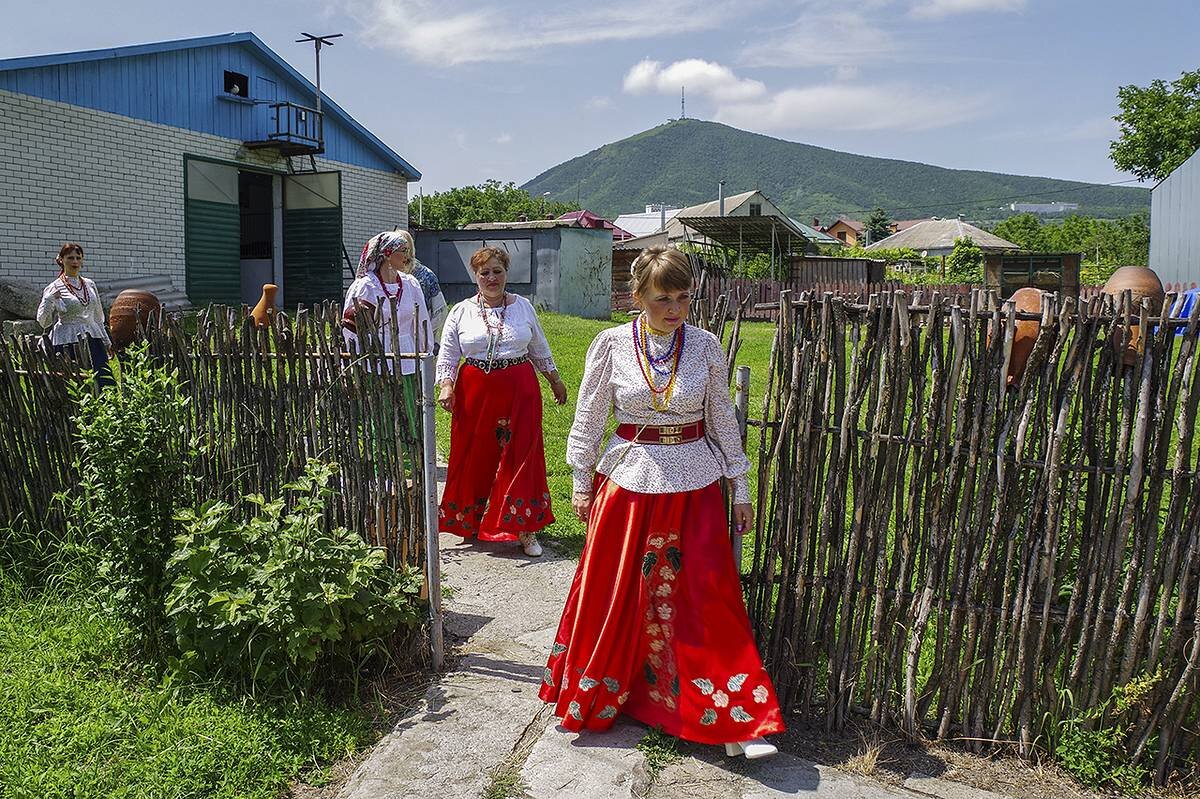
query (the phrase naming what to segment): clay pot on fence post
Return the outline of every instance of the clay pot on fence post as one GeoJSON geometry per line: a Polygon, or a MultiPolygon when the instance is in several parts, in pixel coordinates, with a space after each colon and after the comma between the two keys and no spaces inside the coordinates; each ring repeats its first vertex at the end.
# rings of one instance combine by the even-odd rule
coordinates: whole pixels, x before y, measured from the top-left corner
{"type": "MultiPolygon", "coordinates": [[[[1041,320],[1018,319],[1014,323],[1014,335],[1007,369],[1007,385],[1011,387],[1020,381],[1040,330],[1041,320]]],[[[1042,313],[1042,291],[1032,287],[1024,287],[1017,290],[1010,298],[1017,313],[1042,313]]]]}
{"type": "Polygon", "coordinates": [[[277,291],[277,285],[268,283],[263,285],[261,298],[250,313],[257,327],[267,327],[273,322],[275,311],[275,298],[277,291]]]}
{"type": "MultiPolygon", "coordinates": [[[[1117,269],[1104,284],[1102,292],[1114,297],[1119,313],[1122,294],[1128,290],[1131,296],[1131,319],[1138,320],[1143,298],[1150,298],[1150,314],[1154,316],[1160,314],[1165,296],[1164,288],[1157,274],[1151,268],[1140,266],[1125,266],[1117,269]]],[[[1135,320],[1130,326],[1122,355],[1122,362],[1127,366],[1133,365],[1143,345],[1143,335],[1135,320]]]]}
{"type": "Polygon", "coordinates": [[[151,315],[161,309],[161,303],[152,292],[136,289],[127,289],[119,293],[110,309],[109,316],[109,331],[114,351],[121,352],[137,339],[138,328],[147,326],[151,315]]]}

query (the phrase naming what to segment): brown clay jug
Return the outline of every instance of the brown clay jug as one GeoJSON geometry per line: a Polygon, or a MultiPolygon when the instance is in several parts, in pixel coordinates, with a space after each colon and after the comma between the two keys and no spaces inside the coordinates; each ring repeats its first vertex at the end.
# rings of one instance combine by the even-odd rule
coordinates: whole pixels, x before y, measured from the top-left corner
{"type": "MultiPolygon", "coordinates": [[[[1016,319],[1014,333],[1007,374],[1007,384],[1011,386],[1018,382],[1022,376],[1040,329],[1041,321],[1016,319]]],[[[1032,287],[1023,287],[1014,292],[1011,298],[1017,312],[1040,313],[1042,308],[1042,291],[1032,287]]]]}
{"type": "Polygon", "coordinates": [[[258,327],[265,327],[270,325],[274,317],[275,307],[274,302],[278,287],[274,284],[264,284],[261,297],[256,306],[252,309],[250,314],[258,327]]]}
{"type": "MultiPolygon", "coordinates": [[[[1131,318],[1135,320],[1139,318],[1140,308],[1143,298],[1150,298],[1150,314],[1155,315],[1160,314],[1165,296],[1164,288],[1157,274],[1151,268],[1140,266],[1125,266],[1117,269],[1106,282],[1102,290],[1106,294],[1113,296],[1118,305],[1122,294],[1127,289],[1131,294],[1131,318]]],[[[1143,344],[1141,330],[1136,322],[1131,324],[1122,359],[1126,366],[1132,366],[1143,344]]]]}
{"type": "Polygon", "coordinates": [[[114,350],[120,352],[130,345],[136,339],[139,326],[146,326],[151,315],[161,308],[161,303],[152,292],[136,289],[126,289],[119,294],[111,307],[109,317],[109,326],[110,336],[114,350]]]}

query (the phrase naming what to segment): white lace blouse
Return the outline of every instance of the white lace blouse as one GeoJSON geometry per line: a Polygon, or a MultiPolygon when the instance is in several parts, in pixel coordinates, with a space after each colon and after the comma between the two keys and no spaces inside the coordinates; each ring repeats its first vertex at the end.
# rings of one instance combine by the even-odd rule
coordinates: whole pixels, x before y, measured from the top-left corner
{"type": "MultiPolygon", "coordinates": [[[[749,502],[748,473],[751,465],[744,451],[728,387],[726,358],[718,339],[707,331],[685,324],[684,348],[672,394],[665,412],[655,409],[634,347],[633,322],[603,331],[595,338],[588,351],[573,424],[567,439],[566,460],[573,469],[574,491],[591,494],[593,474],[599,470],[624,489],[641,493],[671,493],[700,489],[725,476],[733,481],[735,503],[749,502]],[[633,443],[614,434],[601,455],[601,444],[610,411],[618,423],[655,426],[684,425],[704,419],[706,436],[691,443],[666,445],[633,443]]],[[[672,348],[672,336],[650,336],[650,351],[655,358],[666,355],[672,348]]],[[[662,386],[664,378],[656,376],[656,386],[662,386]]]]}
{"type": "MultiPolygon", "coordinates": [[[[401,273],[397,284],[387,284],[386,289],[373,271],[354,281],[347,290],[343,311],[348,310],[356,300],[370,304],[383,313],[383,343],[385,352],[392,353],[392,341],[388,326],[395,325],[397,332],[397,342],[401,353],[417,353],[419,345],[426,349],[432,346],[433,334],[428,309],[418,280],[410,274],[401,273]],[[396,308],[393,316],[391,299],[397,297],[396,308]]],[[[416,373],[416,361],[411,358],[400,359],[400,372],[405,375],[416,373]]],[[[356,350],[357,336],[350,330],[343,328],[343,335],[349,347],[356,350]]]]}
{"type": "MultiPolygon", "coordinates": [[[[436,380],[456,380],[461,359],[467,358],[488,360],[489,333],[475,297],[458,302],[450,311],[443,328],[440,349],[436,367],[436,380]]],[[[508,294],[509,301],[504,312],[503,327],[492,351],[493,361],[528,356],[534,367],[543,374],[557,371],[548,342],[538,320],[536,311],[531,302],[520,295],[508,294]]],[[[499,326],[501,309],[485,307],[481,312],[489,315],[493,329],[499,326]]]]}
{"type": "Polygon", "coordinates": [[[94,282],[90,279],[81,277],[89,302],[85,306],[77,295],[66,287],[60,279],[55,279],[44,290],[36,312],[36,319],[43,328],[50,328],[51,343],[55,345],[71,344],[83,338],[94,337],[109,344],[110,340],[105,325],[103,308],[94,282]]]}

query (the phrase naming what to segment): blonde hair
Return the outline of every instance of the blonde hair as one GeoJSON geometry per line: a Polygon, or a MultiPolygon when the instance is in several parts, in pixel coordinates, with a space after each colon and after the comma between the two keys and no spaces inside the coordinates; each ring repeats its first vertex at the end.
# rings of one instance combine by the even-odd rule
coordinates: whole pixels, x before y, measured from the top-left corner
{"type": "Polygon", "coordinates": [[[690,262],[686,255],[675,248],[663,247],[651,247],[643,250],[634,261],[631,267],[630,291],[636,296],[644,297],[654,288],[664,291],[683,291],[691,289],[694,284],[694,278],[690,262]]]}
{"type": "Polygon", "coordinates": [[[407,241],[407,253],[408,257],[401,271],[412,274],[416,260],[415,251],[415,240],[411,233],[406,229],[397,229],[395,232],[407,241]]]}

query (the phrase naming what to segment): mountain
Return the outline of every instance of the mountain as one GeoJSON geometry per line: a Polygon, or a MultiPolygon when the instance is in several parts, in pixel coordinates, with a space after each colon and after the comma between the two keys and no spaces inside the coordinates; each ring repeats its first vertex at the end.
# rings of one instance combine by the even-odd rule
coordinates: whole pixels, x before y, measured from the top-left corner
{"type": "Polygon", "coordinates": [[[944,168],[919,163],[851,154],[748,132],[711,122],[683,118],[601,147],[547,170],[522,186],[535,197],[547,191],[554,200],[579,201],[584,208],[611,218],[619,214],[640,211],[649,202],[685,206],[716,199],[718,181],[724,178],[727,195],[758,188],[794,218],[807,223],[813,215],[826,220],[839,213],[862,219],[875,207],[881,207],[894,219],[964,214],[973,219],[998,219],[1009,215],[1009,202],[1078,202],[1078,214],[1113,217],[1149,211],[1150,194],[1146,188],[1107,186],[1046,178],[944,168]]]}

